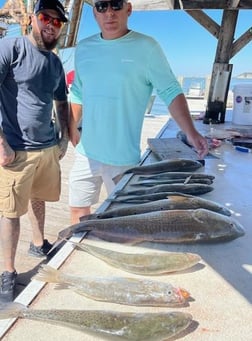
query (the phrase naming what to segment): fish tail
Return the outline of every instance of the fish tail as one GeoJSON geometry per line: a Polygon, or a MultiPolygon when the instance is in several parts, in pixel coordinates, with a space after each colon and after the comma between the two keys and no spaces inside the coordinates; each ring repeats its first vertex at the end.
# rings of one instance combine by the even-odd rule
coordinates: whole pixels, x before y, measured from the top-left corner
{"type": "Polygon", "coordinates": [[[38,273],[35,277],[37,280],[50,283],[59,283],[64,282],[63,277],[63,276],[60,270],[55,269],[52,267],[48,265],[43,265],[40,269],[38,273]]]}
{"type": "Polygon", "coordinates": [[[93,219],[97,219],[97,214],[93,213],[95,214],[91,214],[83,216],[79,218],[80,222],[83,221],[92,220],[93,219]]]}
{"type": "Polygon", "coordinates": [[[64,239],[64,241],[68,242],[68,243],[72,244],[72,246],[77,248],[78,249],[82,250],[84,249],[85,251],[86,246],[83,244],[79,242],[75,242],[71,240],[64,239]]]}
{"type": "Polygon", "coordinates": [[[22,311],[27,310],[27,307],[22,304],[16,302],[12,302],[12,303],[5,304],[1,304],[0,307],[0,320],[12,318],[16,318],[24,316],[23,315],[22,311]]]}
{"type": "Polygon", "coordinates": [[[70,226],[69,227],[64,229],[60,231],[58,235],[58,239],[65,239],[70,238],[73,234],[73,228],[74,227],[70,226]]]}

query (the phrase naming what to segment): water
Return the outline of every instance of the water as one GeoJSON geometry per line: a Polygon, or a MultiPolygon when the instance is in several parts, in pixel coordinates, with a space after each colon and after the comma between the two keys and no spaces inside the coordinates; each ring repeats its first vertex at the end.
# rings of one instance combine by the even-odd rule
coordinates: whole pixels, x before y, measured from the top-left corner
{"type": "Polygon", "coordinates": [[[21,36],[21,28],[19,24],[10,24],[9,26],[8,24],[8,29],[6,33],[6,37],[16,37],[21,36]]]}
{"type": "MultiPolygon", "coordinates": [[[[183,83],[181,84],[184,94],[188,94],[189,93],[189,89],[193,87],[199,87],[202,92],[203,93],[204,93],[206,86],[206,78],[204,77],[184,77],[183,79],[183,83]]],[[[156,96],[151,112],[152,115],[168,115],[168,111],[166,106],[160,98],[156,95],[156,96]]],[[[230,82],[229,90],[233,91],[234,86],[238,84],[252,84],[252,79],[241,78],[233,77],[230,82]]]]}

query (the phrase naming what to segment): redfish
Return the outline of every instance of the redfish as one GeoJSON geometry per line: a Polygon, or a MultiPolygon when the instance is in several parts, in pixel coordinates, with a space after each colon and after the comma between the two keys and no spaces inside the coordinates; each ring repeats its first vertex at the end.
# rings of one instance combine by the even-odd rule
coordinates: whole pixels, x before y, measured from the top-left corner
{"type": "Polygon", "coordinates": [[[80,220],[101,219],[132,215],[150,212],[157,211],[167,210],[182,209],[192,209],[203,208],[208,209],[215,212],[229,216],[232,214],[225,206],[221,205],[216,202],[201,198],[201,197],[179,194],[175,195],[170,195],[165,199],[157,200],[141,204],[141,196],[139,199],[140,204],[121,207],[116,208],[107,210],[103,212],[93,214],[81,217],[80,220]]]}
{"type": "Polygon", "coordinates": [[[244,235],[245,233],[241,224],[236,220],[231,217],[226,216],[204,209],[197,209],[195,210],[172,210],[158,211],[114,218],[87,220],[71,226],[59,232],[59,239],[66,239],[75,233],[84,232],[88,232],[88,236],[93,236],[108,241],[112,242],[136,244],[143,242],[176,243],[199,243],[220,242],[229,241],[244,235]]]}
{"type": "Polygon", "coordinates": [[[44,265],[39,271],[35,278],[38,280],[51,283],[59,283],[72,289],[78,293],[91,299],[106,302],[111,302],[119,304],[141,306],[149,306],[172,307],[185,305],[186,299],[190,297],[190,294],[185,290],[180,288],[176,288],[169,283],[144,279],[140,279],[121,277],[106,277],[78,276],[70,275],[46,265],[44,265]]]}
{"type": "Polygon", "coordinates": [[[118,341],[122,340],[135,341],[163,341],[168,340],[186,330],[192,322],[192,315],[188,313],[174,311],[172,312],[150,313],[119,312],[107,310],[80,310],[58,309],[40,310],[27,308],[19,303],[12,303],[0,310],[0,319],[15,318],[22,318],[44,322],[55,325],[56,324],[73,329],[82,331],[87,334],[97,336],[107,340],[113,340],[118,341]]]}

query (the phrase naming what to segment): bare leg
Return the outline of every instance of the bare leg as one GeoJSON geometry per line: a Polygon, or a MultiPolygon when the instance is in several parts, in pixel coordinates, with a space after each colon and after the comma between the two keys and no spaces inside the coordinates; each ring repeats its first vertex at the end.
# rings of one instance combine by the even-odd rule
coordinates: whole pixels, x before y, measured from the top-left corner
{"type": "Polygon", "coordinates": [[[112,179],[115,184],[116,184],[122,179],[123,175],[124,174],[119,174],[112,179]]]}
{"type": "Polygon", "coordinates": [[[19,218],[10,218],[2,217],[0,221],[0,238],[2,250],[3,257],[4,271],[13,272],[15,271],[15,259],[17,247],[18,242],[20,233],[20,222],[19,218]]]}
{"type": "Polygon", "coordinates": [[[45,203],[46,202],[42,201],[31,200],[29,204],[28,210],[28,214],[32,227],[32,234],[33,232],[32,238],[33,244],[36,246],[42,246],[44,241],[44,234],[45,214],[45,203]]]}
{"type": "Polygon", "coordinates": [[[88,207],[70,207],[71,219],[71,223],[72,225],[80,222],[80,217],[91,214],[91,208],[90,206],[88,207]]]}

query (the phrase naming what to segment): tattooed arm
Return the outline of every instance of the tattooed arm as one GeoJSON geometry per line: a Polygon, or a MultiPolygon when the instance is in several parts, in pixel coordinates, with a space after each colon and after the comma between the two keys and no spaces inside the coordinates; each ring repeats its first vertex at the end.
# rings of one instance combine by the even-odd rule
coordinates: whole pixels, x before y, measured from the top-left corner
{"type": "Polygon", "coordinates": [[[69,109],[68,102],[66,101],[55,101],[55,108],[57,120],[57,122],[59,126],[60,132],[59,147],[61,152],[60,155],[61,160],[64,156],[67,150],[69,138],[69,109]]]}

